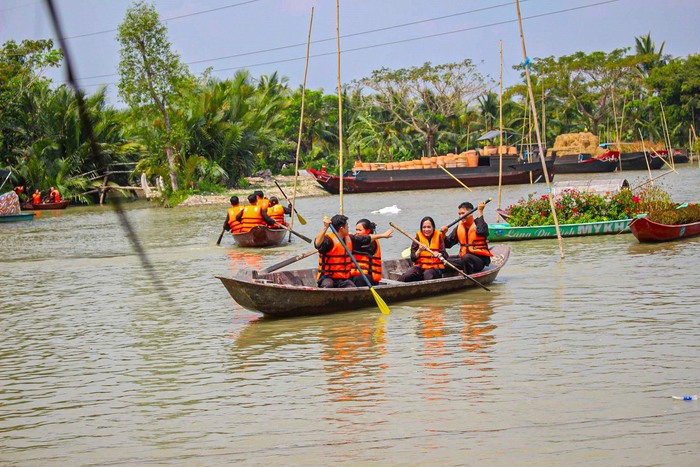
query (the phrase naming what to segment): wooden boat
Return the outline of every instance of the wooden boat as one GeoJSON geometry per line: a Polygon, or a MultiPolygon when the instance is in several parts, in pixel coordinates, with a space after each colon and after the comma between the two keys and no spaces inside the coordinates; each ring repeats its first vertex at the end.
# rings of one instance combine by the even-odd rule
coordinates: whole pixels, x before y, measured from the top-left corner
{"type": "Polygon", "coordinates": [[[661,242],[677,240],[694,236],[700,235],[700,222],[695,222],[687,224],[671,225],[658,223],[651,220],[647,216],[642,216],[635,219],[630,225],[630,229],[639,242],[661,242]]]}
{"type": "MultiPolygon", "coordinates": [[[[317,287],[316,278],[317,268],[276,272],[265,274],[259,274],[255,271],[242,272],[239,276],[232,278],[217,276],[222,282],[233,299],[241,306],[269,317],[286,318],[307,315],[326,314],[376,306],[375,299],[369,288],[322,289],[317,287]]],[[[407,283],[395,281],[411,264],[409,259],[383,261],[384,280],[373,288],[387,304],[424,297],[446,294],[472,288],[480,289],[475,283],[449,270],[443,278],[425,281],[407,283]]],[[[495,245],[492,249],[492,264],[482,271],[471,276],[480,283],[485,285],[493,282],[501,269],[507,262],[510,252],[510,247],[503,245],[495,245]]]]}
{"type": "Polygon", "coordinates": [[[239,247],[265,247],[276,246],[282,243],[288,230],[280,229],[273,229],[263,226],[258,226],[245,233],[232,233],[234,240],[239,247]]]}
{"type": "Polygon", "coordinates": [[[575,173],[595,173],[614,172],[618,167],[618,161],[613,157],[602,156],[600,157],[593,157],[589,154],[581,154],[577,156],[575,155],[557,156],[554,164],[555,172],[559,174],[566,173],[566,174],[575,173]]]}
{"type": "MultiPolygon", "coordinates": [[[[557,238],[556,227],[552,225],[513,227],[506,223],[489,224],[489,234],[488,241],[493,242],[557,238]]],[[[575,224],[559,224],[560,232],[562,237],[569,237],[595,235],[612,234],[629,232],[628,228],[633,219],[625,219],[621,220],[607,221],[575,224]]]]}
{"type": "Polygon", "coordinates": [[[70,202],[69,200],[62,200],[59,202],[51,202],[36,204],[34,204],[30,201],[26,202],[21,205],[22,209],[27,210],[58,210],[67,208],[70,202]]]}
{"type": "Polygon", "coordinates": [[[664,159],[666,151],[659,151],[657,155],[646,152],[634,152],[620,153],[618,160],[618,164],[619,170],[625,171],[626,170],[647,170],[647,161],[648,159],[649,169],[654,170],[659,169],[665,165],[664,159]]]}
{"type": "MultiPolygon", "coordinates": [[[[479,165],[475,167],[461,167],[449,168],[449,174],[440,168],[427,168],[407,170],[394,169],[370,171],[358,171],[343,177],[343,187],[344,193],[364,193],[392,191],[432,189],[458,188],[462,186],[449,175],[451,174],[469,187],[484,186],[497,186],[499,182],[499,165],[479,165]]],[[[516,163],[503,166],[501,184],[506,185],[545,182],[541,162],[516,163]]],[[[340,177],[310,168],[306,170],[312,174],[323,188],[332,194],[339,194],[340,177]]],[[[548,174],[551,182],[554,176],[554,159],[546,160],[548,174]]]]}
{"type": "Polygon", "coordinates": [[[27,221],[31,221],[34,217],[34,213],[19,213],[12,215],[4,215],[0,216],[0,223],[10,222],[27,221]]]}

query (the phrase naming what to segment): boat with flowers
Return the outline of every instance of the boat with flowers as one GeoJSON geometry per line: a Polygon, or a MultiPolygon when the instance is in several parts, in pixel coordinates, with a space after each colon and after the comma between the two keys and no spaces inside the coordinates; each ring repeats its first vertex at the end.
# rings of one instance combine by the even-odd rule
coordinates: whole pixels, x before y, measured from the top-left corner
{"type": "MultiPolygon", "coordinates": [[[[502,185],[524,184],[544,182],[544,173],[541,162],[524,162],[516,155],[495,156],[491,155],[480,156],[476,151],[469,151],[456,155],[436,156],[431,158],[425,157],[418,160],[386,163],[363,163],[358,161],[353,168],[342,177],[344,193],[363,193],[431,189],[459,188],[463,184],[470,187],[485,186],[499,186],[499,179],[502,185]]],[[[339,194],[341,176],[330,174],[323,167],[320,171],[310,168],[307,170],[325,190],[332,194],[339,194]]],[[[554,176],[554,159],[546,159],[547,170],[550,182],[554,176]]]]}
{"type": "Polygon", "coordinates": [[[640,216],[629,226],[632,232],[639,242],[663,242],[683,239],[700,235],[700,205],[696,204],[687,204],[685,203],[673,209],[659,210],[650,212],[648,216],[640,216]]]}
{"type": "MultiPolygon", "coordinates": [[[[538,239],[557,238],[556,225],[546,225],[515,227],[507,223],[489,223],[489,242],[495,242],[538,239]]],[[[630,233],[629,227],[633,219],[620,219],[622,220],[603,221],[569,224],[560,224],[559,228],[562,237],[571,237],[626,233],[630,233]]]]}

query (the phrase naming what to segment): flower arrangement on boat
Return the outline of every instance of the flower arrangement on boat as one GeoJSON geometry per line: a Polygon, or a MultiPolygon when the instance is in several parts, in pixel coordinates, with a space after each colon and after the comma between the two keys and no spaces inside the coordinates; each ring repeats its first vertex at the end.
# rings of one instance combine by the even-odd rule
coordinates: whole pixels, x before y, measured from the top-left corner
{"type": "MultiPolygon", "coordinates": [[[[601,194],[570,189],[563,190],[555,199],[555,204],[558,222],[562,224],[574,224],[629,219],[643,213],[648,213],[655,210],[673,208],[674,204],[667,193],[660,187],[653,186],[647,189],[635,192],[626,188],[614,194],[609,193],[601,194]]],[[[548,196],[542,195],[538,197],[533,193],[508,207],[508,223],[513,227],[529,226],[552,225],[554,221],[548,196]]]]}

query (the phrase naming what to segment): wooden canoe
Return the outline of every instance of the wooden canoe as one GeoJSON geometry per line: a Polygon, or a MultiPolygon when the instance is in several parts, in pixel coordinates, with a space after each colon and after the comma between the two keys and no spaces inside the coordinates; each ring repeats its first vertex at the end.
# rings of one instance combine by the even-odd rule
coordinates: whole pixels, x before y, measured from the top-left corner
{"type": "Polygon", "coordinates": [[[0,223],[10,222],[27,221],[31,221],[34,217],[34,213],[19,213],[19,214],[0,216],[0,223]]]}
{"type": "MultiPolygon", "coordinates": [[[[286,318],[307,315],[326,314],[376,306],[375,298],[368,287],[337,289],[317,288],[316,278],[317,268],[308,269],[276,272],[265,274],[259,274],[255,271],[246,271],[233,278],[218,276],[234,300],[244,308],[261,313],[267,317],[286,318]]],[[[391,303],[426,297],[446,294],[472,288],[481,289],[473,282],[449,270],[443,278],[425,281],[407,283],[395,281],[411,264],[409,258],[383,261],[384,280],[373,288],[386,303],[391,303]]],[[[492,283],[509,258],[510,247],[503,245],[497,245],[492,248],[493,257],[491,265],[480,272],[472,275],[475,280],[484,285],[492,283]]]]}
{"type": "Polygon", "coordinates": [[[70,200],[62,200],[59,202],[52,202],[36,204],[32,204],[31,202],[26,202],[21,205],[22,210],[58,210],[67,208],[69,204],[70,200]]]}
{"type": "Polygon", "coordinates": [[[638,217],[630,225],[630,229],[639,242],[661,242],[677,240],[694,236],[700,235],[700,222],[696,222],[688,224],[672,225],[658,223],[648,219],[647,217],[638,217]]]}
{"type": "Polygon", "coordinates": [[[265,247],[276,246],[280,244],[284,241],[287,231],[283,229],[272,229],[262,226],[256,226],[248,232],[242,233],[232,233],[234,240],[239,247],[265,247]]]}
{"type": "MultiPolygon", "coordinates": [[[[557,238],[556,227],[551,225],[513,227],[506,223],[489,223],[489,234],[488,238],[489,242],[542,239],[551,238],[557,238]]],[[[560,232],[562,237],[568,237],[609,234],[613,234],[629,232],[628,228],[633,219],[624,219],[620,220],[573,224],[559,224],[560,232]]]]}

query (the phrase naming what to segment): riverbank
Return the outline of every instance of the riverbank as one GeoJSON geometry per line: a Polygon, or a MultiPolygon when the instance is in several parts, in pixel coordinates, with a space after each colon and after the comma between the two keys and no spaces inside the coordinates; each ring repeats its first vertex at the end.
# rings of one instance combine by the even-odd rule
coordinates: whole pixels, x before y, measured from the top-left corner
{"type": "MultiPolygon", "coordinates": [[[[278,187],[276,186],[275,181],[281,186],[287,196],[291,199],[294,193],[295,176],[286,176],[278,175],[273,177],[246,177],[246,180],[250,183],[249,187],[242,189],[236,189],[224,195],[192,195],[177,206],[180,207],[192,207],[212,205],[230,205],[230,197],[234,195],[238,196],[243,204],[247,204],[246,200],[248,195],[255,190],[262,190],[266,197],[275,195],[284,203],[284,198],[278,187]]],[[[300,172],[297,178],[296,198],[324,196],[331,196],[315,180],[313,176],[304,170],[300,172]]]]}

